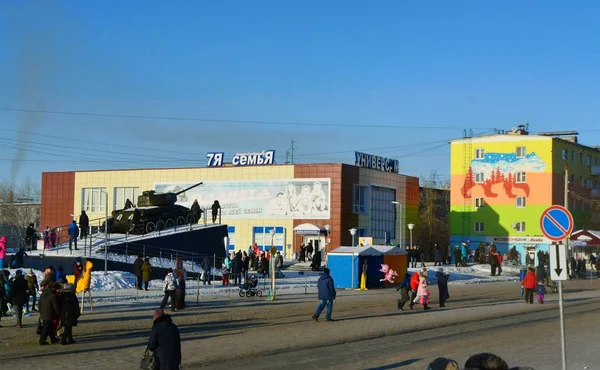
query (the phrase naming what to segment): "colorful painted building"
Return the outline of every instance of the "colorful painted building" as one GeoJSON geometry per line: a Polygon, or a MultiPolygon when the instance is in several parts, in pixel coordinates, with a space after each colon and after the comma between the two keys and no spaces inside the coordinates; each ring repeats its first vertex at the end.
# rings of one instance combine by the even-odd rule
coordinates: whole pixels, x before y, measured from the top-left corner
{"type": "Polygon", "coordinates": [[[357,166],[337,163],[325,164],[298,164],[280,165],[245,159],[244,155],[235,155],[231,164],[222,163],[223,153],[208,153],[208,167],[196,168],[143,169],[69,172],[48,172],[42,174],[42,197],[41,224],[55,227],[68,224],[85,209],[92,223],[103,221],[107,206],[109,215],[113,210],[122,209],[127,198],[136,203],[137,196],[147,189],[162,192],[176,192],[199,182],[204,184],[180,195],[177,203],[189,207],[196,198],[201,207],[209,209],[214,200],[219,200],[222,208],[221,223],[228,225],[231,249],[244,250],[254,243],[266,249],[272,242],[290,258],[303,242],[313,241],[328,250],[344,245],[352,245],[353,238],[349,230],[356,228],[355,243],[361,237],[372,237],[375,244],[396,243],[404,245],[408,240],[406,224],[418,222],[419,192],[419,179],[397,173],[397,165],[382,158],[357,153],[357,166]]]}
{"type": "Polygon", "coordinates": [[[492,135],[459,139],[451,142],[451,245],[467,243],[472,250],[482,243],[494,243],[502,253],[515,246],[524,260],[525,253],[532,255],[552,244],[543,235],[540,228],[540,216],[549,205],[565,205],[565,171],[568,170],[569,193],[567,199],[568,208],[575,218],[575,230],[586,228],[597,215],[590,201],[600,198],[600,187],[598,182],[600,178],[600,150],[579,144],[575,133],[548,133],[531,135],[521,126],[510,131],[492,135]]]}

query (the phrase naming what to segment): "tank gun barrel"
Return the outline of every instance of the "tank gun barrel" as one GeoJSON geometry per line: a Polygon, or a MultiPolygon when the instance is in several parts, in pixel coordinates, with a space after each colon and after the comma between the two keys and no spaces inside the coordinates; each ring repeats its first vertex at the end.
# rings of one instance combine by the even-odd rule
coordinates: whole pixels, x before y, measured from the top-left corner
{"type": "Polygon", "coordinates": [[[175,194],[175,195],[179,195],[185,192],[194,188],[203,184],[203,182],[200,182],[187,188],[176,193],[175,194]]]}

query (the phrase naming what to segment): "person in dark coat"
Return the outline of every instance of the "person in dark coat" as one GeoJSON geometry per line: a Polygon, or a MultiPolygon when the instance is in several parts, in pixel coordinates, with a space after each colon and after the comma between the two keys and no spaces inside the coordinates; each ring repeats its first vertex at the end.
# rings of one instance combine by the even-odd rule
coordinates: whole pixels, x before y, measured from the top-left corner
{"type": "Polygon", "coordinates": [[[83,239],[87,238],[89,229],[89,218],[86,213],[85,210],[82,210],[79,220],[80,234],[80,238],[83,239]]]}
{"type": "Polygon", "coordinates": [[[181,353],[181,345],[179,329],[173,322],[170,316],[165,313],[161,308],[154,312],[153,317],[154,320],[152,329],[150,333],[148,344],[148,350],[152,351],[158,364],[157,369],[164,370],[179,370],[182,358],[181,353]]]}
{"type": "Polygon", "coordinates": [[[241,280],[243,265],[241,250],[235,256],[232,262],[232,270],[234,282],[234,286],[238,286],[241,282],[242,278],[241,280]]]}
{"type": "Polygon", "coordinates": [[[26,312],[30,313],[29,306],[29,297],[33,297],[33,302],[31,311],[37,312],[36,307],[36,302],[37,292],[39,291],[39,287],[36,275],[34,274],[31,268],[25,279],[28,285],[27,296],[25,303],[26,305],[26,312]]]}
{"type": "Polygon", "coordinates": [[[199,205],[199,204],[196,198],[193,203],[191,207],[191,210],[194,216],[194,223],[197,223],[200,219],[202,216],[203,212],[199,205]]]}
{"type": "Polygon", "coordinates": [[[77,320],[80,315],[80,310],[77,297],[74,292],[74,286],[71,284],[65,284],[61,292],[60,299],[60,309],[61,323],[64,328],[63,334],[61,340],[61,345],[75,344],[72,334],[72,330],[73,326],[77,326],[77,320]]]}
{"type": "Polygon", "coordinates": [[[212,262],[211,258],[207,256],[203,260],[203,274],[202,272],[203,278],[203,285],[206,285],[207,282],[209,286],[210,284],[211,286],[211,274],[212,262]]]}
{"type": "Polygon", "coordinates": [[[26,232],[26,236],[25,240],[26,242],[26,247],[28,247],[32,250],[36,249],[35,246],[35,231],[34,224],[32,223],[27,227],[26,232]]]}
{"type": "Polygon", "coordinates": [[[27,253],[25,252],[25,248],[20,248],[14,256],[14,264],[10,266],[13,268],[23,268],[24,266],[24,257],[26,256],[28,257],[27,253]]]}
{"type": "Polygon", "coordinates": [[[17,323],[15,327],[22,328],[22,323],[23,307],[28,296],[27,297],[28,284],[23,275],[21,270],[17,270],[15,274],[14,280],[12,284],[12,300],[16,314],[17,318],[17,323]]]}
{"type": "Polygon", "coordinates": [[[212,219],[213,223],[216,223],[216,220],[219,213],[219,211],[221,208],[221,207],[218,200],[215,200],[211,208],[212,214],[212,219]]]}
{"type": "Polygon", "coordinates": [[[405,305],[410,299],[409,295],[410,289],[411,273],[406,273],[403,282],[402,280],[401,286],[396,291],[400,290],[401,298],[402,299],[399,299],[397,303],[397,307],[399,311],[403,311],[404,304],[405,305]]]}
{"type": "Polygon", "coordinates": [[[456,246],[454,251],[455,267],[459,267],[461,263],[461,252],[458,246],[456,246]]]}
{"type": "Polygon", "coordinates": [[[143,276],[142,272],[143,256],[142,254],[138,254],[138,258],[134,261],[133,266],[133,272],[137,279],[137,288],[138,290],[142,290],[142,283],[143,279],[142,278],[143,276]]]}
{"type": "Polygon", "coordinates": [[[56,281],[56,273],[53,266],[51,265],[50,265],[45,268],[44,276],[41,283],[39,284],[41,291],[45,290],[47,286],[51,283],[57,282],[56,281]]]}
{"type": "Polygon", "coordinates": [[[445,301],[450,298],[448,291],[448,284],[449,274],[444,274],[443,269],[438,269],[437,273],[436,271],[436,276],[439,293],[439,307],[445,307],[445,301]]]}
{"type": "Polygon", "coordinates": [[[499,264],[496,250],[491,248],[490,251],[489,262],[491,269],[491,276],[495,276],[499,266],[499,264]]]}
{"type": "Polygon", "coordinates": [[[330,272],[329,268],[324,268],[324,273],[320,277],[318,281],[318,298],[320,302],[316,309],[315,313],[312,317],[313,321],[317,322],[320,315],[325,307],[327,307],[326,316],[326,321],[336,321],[331,318],[333,306],[333,302],[336,297],[336,292],[333,278],[330,276],[330,272]]]}
{"type": "Polygon", "coordinates": [[[124,209],[129,209],[133,208],[133,204],[130,199],[126,199],[125,206],[124,204],[124,209]]]}
{"type": "Polygon", "coordinates": [[[60,310],[58,300],[56,293],[56,283],[52,282],[49,283],[40,296],[39,305],[41,325],[42,325],[39,341],[39,345],[47,345],[47,339],[49,335],[53,344],[59,341],[59,340],[56,336],[55,328],[53,326],[53,322],[58,314],[60,316],[60,310]]]}

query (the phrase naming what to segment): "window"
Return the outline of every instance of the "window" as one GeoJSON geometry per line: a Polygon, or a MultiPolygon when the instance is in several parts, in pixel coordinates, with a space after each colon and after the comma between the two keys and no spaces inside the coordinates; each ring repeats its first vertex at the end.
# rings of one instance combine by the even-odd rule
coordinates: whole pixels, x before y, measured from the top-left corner
{"type": "Polygon", "coordinates": [[[572,173],[570,181],[570,185],[574,186],[575,184],[575,175],[573,174],[572,173]]]}
{"type": "Polygon", "coordinates": [[[577,199],[572,199],[572,209],[575,210],[577,205],[576,200],[577,199]]]}
{"type": "Polygon", "coordinates": [[[580,154],[579,152],[580,164],[583,165],[584,163],[584,156],[582,151],[580,154]]]}
{"type": "Polygon", "coordinates": [[[526,226],[525,222],[517,222],[515,225],[515,231],[520,232],[525,232],[526,230],[526,226]]]}
{"type": "Polygon", "coordinates": [[[526,181],[526,172],[517,172],[516,175],[516,183],[525,183],[526,181]]]}
{"type": "Polygon", "coordinates": [[[475,222],[475,232],[484,232],[484,223],[482,222],[475,222]]]}
{"type": "Polygon", "coordinates": [[[478,183],[484,183],[485,179],[484,173],[476,173],[475,176],[475,182],[478,183]]]}
{"type": "Polygon", "coordinates": [[[580,184],[583,189],[585,186],[585,184],[583,176],[580,176],[580,184]]]}
{"type": "Polygon", "coordinates": [[[106,206],[106,200],[107,196],[106,192],[106,188],[82,188],[82,209],[89,213],[101,213],[105,212],[106,206]]]}
{"type": "Polygon", "coordinates": [[[369,236],[373,237],[373,242],[384,244],[388,233],[391,240],[396,240],[396,222],[397,212],[400,211],[406,214],[406,209],[397,209],[400,208],[391,202],[396,200],[396,190],[384,187],[375,186],[371,186],[369,190],[369,202],[370,234],[369,236]]]}
{"type": "Polygon", "coordinates": [[[587,181],[587,187],[588,189],[592,189],[593,185],[593,183],[592,179],[588,178],[587,181]]]}
{"type": "Polygon", "coordinates": [[[139,194],[139,187],[114,187],[113,209],[117,210],[119,209],[123,209],[125,205],[127,198],[134,204],[136,205],[139,194]]]}
{"type": "Polygon", "coordinates": [[[368,187],[366,186],[354,185],[354,194],[353,213],[368,213],[368,187]]]}
{"type": "Polygon", "coordinates": [[[573,150],[571,150],[571,161],[574,162],[575,162],[575,151],[573,150]]]}
{"type": "Polygon", "coordinates": [[[478,197],[479,198],[475,198],[475,207],[478,208],[483,208],[485,204],[485,202],[484,198],[478,197]]]}
{"type": "Polygon", "coordinates": [[[591,166],[592,164],[592,157],[591,155],[587,155],[587,160],[586,162],[587,166],[591,166]]]}
{"type": "Polygon", "coordinates": [[[526,204],[526,197],[522,196],[518,196],[517,198],[516,196],[516,207],[519,208],[525,208],[526,204]]]}
{"type": "Polygon", "coordinates": [[[567,160],[568,158],[568,149],[562,149],[562,158],[563,160],[567,160]]]}
{"type": "Polygon", "coordinates": [[[522,158],[526,156],[526,147],[524,146],[520,146],[516,148],[516,157],[518,158],[522,158]]]}
{"type": "Polygon", "coordinates": [[[483,148],[476,148],[475,151],[475,159],[484,159],[485,151],[483,148]]]}

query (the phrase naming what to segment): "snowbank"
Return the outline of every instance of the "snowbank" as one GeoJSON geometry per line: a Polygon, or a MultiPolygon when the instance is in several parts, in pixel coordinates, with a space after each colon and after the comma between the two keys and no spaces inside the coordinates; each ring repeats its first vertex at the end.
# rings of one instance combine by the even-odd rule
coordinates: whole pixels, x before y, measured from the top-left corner
{"type": "MultiPolygon", "coordinates": [[[[428,280],[430,284],[437,283],[436,272],[441,268],[445,273],[449,273],[449,284],[472,284],[495,283],[503,282],[518,281],[520,268],[519,266],[502,266],[503,271],[500,276],[491,277],[490,266],[488,265],[476,265],[478,264],[465,267],[443,266],[439,267],[429,266],[427,267],[428,273],[428,280]]],[[[410,268],[409,272],[421,271],[423,268],[410,268]]]]}

